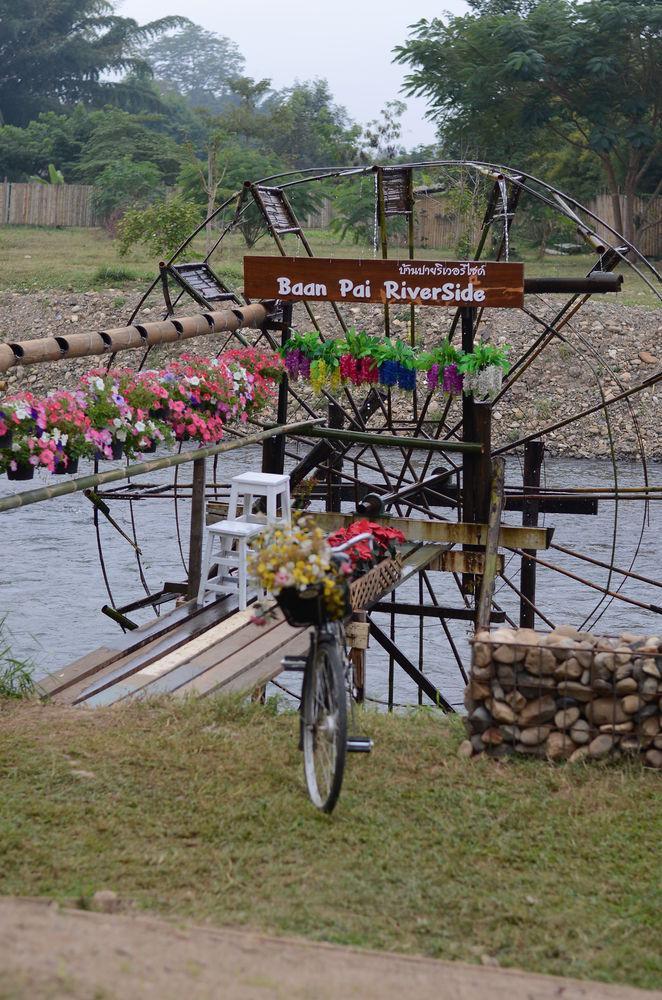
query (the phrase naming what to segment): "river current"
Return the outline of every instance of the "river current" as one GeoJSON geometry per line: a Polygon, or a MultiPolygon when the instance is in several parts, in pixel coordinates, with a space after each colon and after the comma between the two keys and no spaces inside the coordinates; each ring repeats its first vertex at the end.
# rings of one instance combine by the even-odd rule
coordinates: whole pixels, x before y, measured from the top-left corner
{"type": "MultiPolygon", "coordinates": [[[[4,557],[0,569],[0,616],[5,616],[14,656],[33,661],[37,678],[104,644],[120,628],[99,611],[109,601],[100,569],[90,502],[80,493],[0,514],[4,557]]],[[[662,500],[650,502],[620,501],[614,526],[614,502],[600,501],[597,516],[545,515],[540,523],[555,526],[554,542],[609,564],[616,535],[615,565],[626,570],[640,544],[635,571],[654,580],[662,579],[662,500]]],[[[596,632],[610,635],[624,630],[661,633],[662,616],[616,600],[601,602],[602,594],[544,567],[538,572],[537,604],[550,622],[580,624],[590,617],[596,632]]],[[[175,528],[172,501],[146,500],[133,503],[138,541],[143,551],[143,568],[150,590],[157,591],[165,580],[183,581],[184,571],[175,528]]],[[[421,646],[417,619],[398,619],[397,644],[417,666],[422,649],[425,672],[455,706],[462,706],[462,679],[439,622],[426,618],[421,646]]],[[[117,604],[125,604],[144,596],[132,547],[102,517],[101,536],[109,582],[117,604]]],[[[549,487],[613,486],[612,465],[592,460],[546,459],[543,485],[549,487]]],[[[556,551],[541,554],[543,558],[601,586],[620,587],[623,577],[601,568],[556,551]]],[[[372,640],[368,656],[367,695],[379,702],[387,698],[388,661],[372,640]]],[[[260,450],[245,448],[221,456],[217,475],[223,481],[248,468],[259,468],[260,450]]],[[[431,577],[439,604],[460,607],[461,599],[451,574],[433,573],[431,577]]],[[[620,592],[645,603],[662,605],[662,590],[628,578],[620,592]]],[[[397,665],[394,676],[394,699],[401,704],[416,703],[416,688],[397,665]]],[[[639,486],[644,482],[641,463],[619,461],[619,486],[639,486]]],[[[518,597],[499,579],[495,601],[517,621],[518,597]]],[[[453,621],[448,626],[460,652],[466,657],[469,623],[453,621]]],[[[119,501],[111,504],[111,514],[128,534],[132,532],[129,504],[119,501]]],[[[398,600],[419,603],[418,580],[413,579],[398,589],[398,600]]],[[[0,496],[41,485],[41,480],[14,484],[0,479],[0,496]]],[[[187,548],[189,504],[181,500],[179,510],[185,557],[187,548]]],[[[520,461],[510,458],[505,479],[510,484],[521,482],[520,461]]],[[[507,553],[505,574],[517,584],[520,559],[507,553]]],[[[649,465],[649,482],[662,484],[662,463],[649,465]]],[[[150,482],[171,482],[172,469],[149,477],[150,482]]],[[[130,616],[141,623],[153,615],[151,609],[130,616]]],[[[521,513],[506,513],[508,523],[521,523],[521,513]]],[[[181,481],[190,479],[190,465],[179,471],[181,481]]],[[[388,631],[389,616],[378,616],[378,623],[388,631]]],[[[92,470],[81,466],[79,475],[92,470]]],[[[288,675],[282,683],[292,686],[288,675]]]]}

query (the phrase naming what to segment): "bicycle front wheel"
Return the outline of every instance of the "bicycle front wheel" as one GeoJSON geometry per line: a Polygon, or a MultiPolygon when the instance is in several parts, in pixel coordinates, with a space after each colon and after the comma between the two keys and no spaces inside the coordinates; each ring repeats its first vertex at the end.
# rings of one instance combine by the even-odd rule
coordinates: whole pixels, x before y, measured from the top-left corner
{"type": "Polygon", "coordinates": [[[338,643],[332,640],[320,642],[312,652],[306,668],[308,675],[304,681],[303,730],[304,771],[309,796],[314,805],[322,811],[330,813],[336,804],[341,788],[345,763],[347,736],[347,707],[344,681],[343,658],[338,643]]]}

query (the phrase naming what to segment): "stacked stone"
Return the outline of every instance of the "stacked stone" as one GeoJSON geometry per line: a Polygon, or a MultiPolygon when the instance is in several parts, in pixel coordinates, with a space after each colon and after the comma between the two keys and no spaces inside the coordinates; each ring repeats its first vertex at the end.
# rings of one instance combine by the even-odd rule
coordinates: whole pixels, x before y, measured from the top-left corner
{"type": "Polygon", "coordinates": [[[577,760],[629,753],[642,754],[647,765],[662,769],[662,636],[641,637],[626,632],[616,638],[599,637],[564,625],[547,634],[528,629],[499,628],[494,631],[479,630],[474,643],[471,676],[465,694],[469,739],[463,743],[460,752],[467,756],[484,751],[495,757],[514,752],[560,760],[577,760]]]}

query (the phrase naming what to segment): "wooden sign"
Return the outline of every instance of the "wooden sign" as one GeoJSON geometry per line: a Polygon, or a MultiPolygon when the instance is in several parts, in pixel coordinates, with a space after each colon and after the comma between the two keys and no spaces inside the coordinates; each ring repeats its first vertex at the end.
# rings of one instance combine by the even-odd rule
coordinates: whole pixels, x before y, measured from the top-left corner
{"type": "Polygon", "coordinates": [[[293,302],[311,300],[359,303],[412,304],[424,306],[461,306],[519,308],[523,306],[524,286],[524,272],[522,263],[461,261],[302,258],[265,256],[244,256],[244,294],[251,299],[275,299],[293,302]]]}

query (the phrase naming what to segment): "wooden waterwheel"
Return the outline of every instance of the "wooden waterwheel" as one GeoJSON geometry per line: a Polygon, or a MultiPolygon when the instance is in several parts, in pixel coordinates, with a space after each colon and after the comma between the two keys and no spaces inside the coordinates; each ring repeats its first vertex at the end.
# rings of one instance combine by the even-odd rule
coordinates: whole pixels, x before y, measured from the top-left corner
{"type": "MultiPolygon", "coordinates": [[[[406,531],[413,554],[402,582],[366,612],[372,641],[367,663],[386,673],[383,701],[430,700],[450,709],[459,703],[468,668],[468,635],[478,622],[548,628],[564,622],[584,628],[622,629],[628,615],[648,616],[659,629],[659,585],[652,572],[634,572],[651,528],[649,516],[662,489],[651,482],[640,418],[641,407],[654,405],[654,387],[662,377],[659,365],[636,381],[624,379],[614,358],[604,355],[578,315],[595,295],[616,301],[622,275],[659,297],[659,275],[634,246],[570,197],[522,171],[497,164],[461,161],[435,162],[299,172],[248,183],[214,212],[169,260],[136,306],[131,322],[151,297],[162,295],[167,315],[192,299],[204,310],[247,301],[225,262],[227,243],[242,234],[252,242],[248,253],[263,253],[266,240],[276,255],[314,258],[315,235],[308,238],[296,212],[301,204],[314,224],[314,205],[338,203],[354,218],[365,257],[443,260],[450,256],[469,260],[512,261],[518,241],[558,222],[573,229],[587,252],[561,258],[556,276],[534,277],[539,267],[526,265],[524,306],[516,311],[464,306],[434,310],[426,307],[272,302],[268,321],[260,331],[241,331],[214,345],[220,353],[235,341],[280,348],[293,330],[317,330],[322,339],[342,336],[350,326],[428,346],[448,337],[470,352],[477,338],[510,341],[512,365],[499,392],[486,404],[429,391],[421,379],[410,394],[382,387],[326,389],[316,395],[302,382],[285,382],[280,389],[277,418],[282,424],[306,417],[324,418],[325,437],[294,436],[265,443],[261,466],[269,471],[286,469],[330,528],[355,514],[391,517],[406,531]],[[588,437],[605,432],[598,482],[588,482],[562,458],[565,445],[579,430],[588,437]],[[500,509],[489,509],[501,458],[505,459],[505,480],[500,509]],[[500,520],[499,552],[489,564],[488,523],[500,520]],[[204,230],[210,247],[202,259],[190,262],[191,248],[204,230]],[[550,376],[560,368],[566,374],[563,398],[550,391],[550,376]],[[479,605],[486,573],[494,574],[487,607],[479,605]],[[400,667],[414,687],[398,683],[400,667]]],[[[361,256],[347,243],[347,256],[361,256]]]]}

